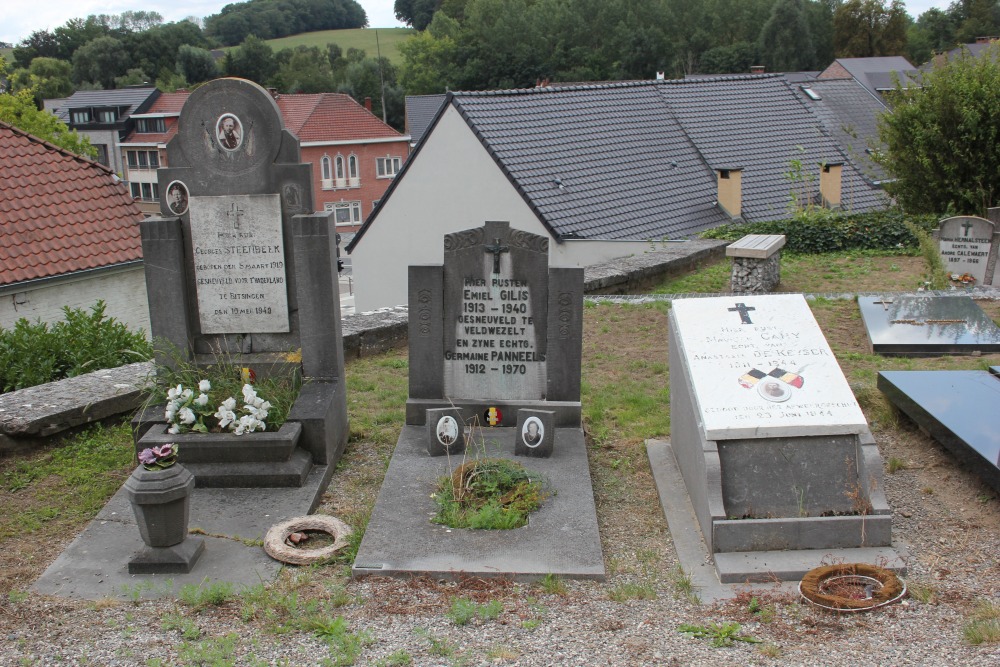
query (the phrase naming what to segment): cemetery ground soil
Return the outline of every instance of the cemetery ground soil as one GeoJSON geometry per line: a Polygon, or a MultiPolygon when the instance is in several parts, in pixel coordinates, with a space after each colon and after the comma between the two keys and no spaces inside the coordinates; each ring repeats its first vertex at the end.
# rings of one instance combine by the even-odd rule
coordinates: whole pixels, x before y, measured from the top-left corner
{"type": "MultiPolygon", "coordinates": [[[[887,359],[869,354],[855,302],[819,300],[812,308],[867,414],[884,460],[896,469],[884,479],[894,514],[893,536],[910,550],[909,600],[869,614],[840,617],[816,610],[777,590],[713,605],[698,604],[679,567],[643,448],[645,438],[669,435],[666,305],[597,305],[584,309],[583,401],[588,448],[608,579],[606,583],[553,581],[532,585],[473,580],[452,584],[428,580],[347,579],[345,561],[312,568],[288,568],[274,585],[229,595],[208,589],[185,600],[80,602],[27,593],[30,583],[85,524],[86,516],[63,518],[68,509],[49,503],[51,518],[11,532],[10,514],[42,509],[20,499],[43,488],[70,491],[55,472],[11,492],[11,472],[52,456],[52,450],[0,460],[4,528],[0,535],[0,664],[199,665],[203,664],[514,665],[997,665],[1000,659],[1000,499],[909,421],[893,412],[874,386],[877,369],[977,369],[1000,363],[1000,356],[887,359]],[[677,631],[682,623],[703,625],[739,622],[741,633],[762,641],[715,648],[706,640],[687,638],[677,631]],[[994,639],[974,646],[962,634],[977,615],[995,617],[976,626],[994,639]]],[[[351,433],[348,449],[320,509],[362,528],[372,508],[403,419],[407,366],[405,350],[351,362],[348,369],[351,433]]],[[[1000,320],[1000,303],[980,302],[993,319],[1000,320]]],[[[108,476],[127,475],[129,466],[108,464],[108,476]]]]}

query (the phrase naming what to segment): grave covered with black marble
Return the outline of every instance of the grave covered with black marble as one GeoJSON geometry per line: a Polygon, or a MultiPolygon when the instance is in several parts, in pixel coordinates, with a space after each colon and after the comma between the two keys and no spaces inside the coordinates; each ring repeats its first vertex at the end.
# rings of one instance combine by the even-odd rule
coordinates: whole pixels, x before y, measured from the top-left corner
{"type": "Polygon", "coordinates": [[[996,418],[1000,411],[1000,367],[993,367],[988,371],[883,371],[878,374],[877,386],[891,402],[996,491],[1000,493],[1000,431],[996,418]]]}
{"type": "MultiPolygon", "coordinates": [[[[169,194],[161,204],[162,217],[149,218],[140,223],[152,334],[157,344],[157,362],[170,366],[183,362],[202,368],[226,361],[247,369],[253,375],[297,374],[307,379],[282,431],[242,435],[237,446],[207,446],[202,434],[185,435],[183,462],[195,475],[197,486],[300,486],[320,472],[316,503],[346,445],[348,429],[346,405],[335,226],[330,213],[312,213],[312,166],[301,161],[299,141],[285,126],[273,97],[261,87],[244,79],[218,79],[200,87],[189,96],[180,116],[177,133],[168,144],[169,167],[158,169],[159,190],[169,194]]],[[[161,416],[147,414],[136,427],[145,448],[167,437],[161,416]]]]}
{"type": "Polygon", "coordinates": [[[444,235],[442,264],[409,267],[409,390],[406,419],[354,565],[354,575],[488,576],[532,580],[551,574],[576,578],[604,578],[604,568],[589,468],[581,423],[580,385],[582,345],[583,269],[549,267],[548,239],[513,227],[507,222],[486,222],[483,226],[444,235]],[[438,481],[472,458],[515,458],[547,480],[551,493],[523,528],[512,530],[452,529],[429,521],[437,513],[433,494],[438,481]]]}
{"type": "Polygon", "coordinates": [[[889,296],[859,296],[858,302],[872,351],[879,354],[894,356],[916,356],[989,353],[1000,351],[1000,329],[970,296],[943,296],[893,295],[889,296]]]}

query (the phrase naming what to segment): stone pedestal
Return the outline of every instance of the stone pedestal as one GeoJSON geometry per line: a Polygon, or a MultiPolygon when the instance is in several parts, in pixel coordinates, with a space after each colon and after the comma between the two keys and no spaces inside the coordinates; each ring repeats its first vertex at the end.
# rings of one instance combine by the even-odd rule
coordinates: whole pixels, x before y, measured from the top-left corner
{"type": "Polygon", "coordinates": [[[134,574],[157,573],[185,573],[190,572],[205,547],[202,538],[188,538],[187,530],[190,513],[190,496],[194,486],[194,476],[179,463],[165,469],[148,470],[141,466],[135,470],[124,486],[133,510],[142,539],[147,547],[129,562],[129,573],[134,574]]]}

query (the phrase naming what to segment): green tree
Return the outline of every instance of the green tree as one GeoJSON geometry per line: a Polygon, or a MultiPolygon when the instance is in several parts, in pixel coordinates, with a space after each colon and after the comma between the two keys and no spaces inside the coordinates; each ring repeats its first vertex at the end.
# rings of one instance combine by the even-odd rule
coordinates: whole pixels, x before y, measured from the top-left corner
{"type": "Polygon", "coordinates": [[[11,94],[0,94],[0,120],[21,130],[69,151],[91,159],[96,159],[97,151],[90,143],[89,139],[70,129],[53,114],[39,109],[35,106],[34,90],[27,88],[11,94]]]}
{"type": "Polygon", "coordinates": [[[382,119],[384,104],[386,122],[395,127],[402,128],[403,124],[405,94],[401,86],[397,86],[397,77],[396,68],[386,59],[366,58],[360,61],[350,63],[345,70],[345,81],[338,86],[337,92],[346,93],[362,104],[369,97],[372,101],[372,113],[382,119]]]}
{"type": "Polygon", "coordinates": [[[916,22],[909,26],[907,33],[907,56],[911,63],[918,64],[928,61],[936,53],[949,50],[954,47],[957,42],[956,37],[956,23],[951,14],[936,8],[931,8],[920,15],[916,22]]]}
{"type": "Polygon", "coordinates": [[[284,49],[276,55],[277,73],[272,79],[272,83],[281,91],[287,93],[308,93],[331,92],[336,89],[336,82],[333,77],[332,68],[326,53],[318,47],[300,46],[293,49],[284,49]]]}
{"type": "Polygon", "coordinates": [[[185,44],[178,49],[177,56],[177,71],[184,76],[187,81],[192,84],[204,82],[219,77],[219,69],[211,52],[185,44]]]}
{"type": "Polygon", "coordinates": [[[754,43],[744,42],[738,42],[730,45],[713,47],[702,54],[699,60],[699,72],[707,74],[718,73],[744,73],[749,72],[750,66],[760,63],[758,46],[754,43]]]}
{"type": "Polygon", "coordinates": [[[893,0],[888,6],[884,0],[847,0],[834,11],[834,49],[838,57],[868,57],[902,55],[905,51],[909,19],[902,0],[893,0]]]}
{"type": "Polygon", "coordinates": [[[441,12],[437,12],[427,30],[401,43],[399,49],[403,57],[400,75],[408,94],[417,95],[442,93],[455,86],[459,76],[458,59],[458,46],[454,38],[461,31],[458,22],[441,12]]]}
{"type": "Polygon", "coordinates": [[[91,82],[97,84],[106,89],[113,88],[116,77],[124,75],[128,68],[129,62],[129,57],[121,40],[111,37],[100,37],[87,43],[77,50],[73,57],[73,79],[75,83],[91,82]]]}
{"type": "Polygon", "coordinates": [[[771,15],[763,27],[758,42],[763,63],[769,71],[796,71],[812,69],[815,65],[815,51],[812,41],[803,0],[778,0],[772,8],[771,15]]]}
{"type": "Polygon", "coordinates": [[[924,74],[923,87],[900,89],[895,92],[893,112],[880,118],[880,138],[886,149],[878,155],[879,161],[895,179],[887,184],[888,190],[906,211],[916,213],[985,215],[987,209],[1000,204],[1000,114],[995,113],[1000,106],[1000,45],[994,44],[977,59],[970,56],[955,58],[924,74]]]}
{"type": "Polygon", "coordinates": [[[223,60],[223,70],[227,76],[239,77],[248,79],[264,85],[272,78],[277,71],[277,64],[273,50],[267,43],[254,35],[249,35],[240,46],[230,50],[223,60]]]}
{"type": "Polygon", "coordinates": [[[16,91],[28,88],[34,89],[38,102],[44,99],[60,98],[69,96],[73,93],[74,89],[71,79],[72,67],[68,62],[53,58],[40,57],[33,59],[28,69],[17,69],[11,77],[11,89],[16,91]]]}
{"type": "Polygon", "coordinates": [[[441,0],[395,0],[394,7],[394,12],[397,19],[402,22],[418,30],[422,31],[431,23],[434,13],[441,7],[441,0]]]}

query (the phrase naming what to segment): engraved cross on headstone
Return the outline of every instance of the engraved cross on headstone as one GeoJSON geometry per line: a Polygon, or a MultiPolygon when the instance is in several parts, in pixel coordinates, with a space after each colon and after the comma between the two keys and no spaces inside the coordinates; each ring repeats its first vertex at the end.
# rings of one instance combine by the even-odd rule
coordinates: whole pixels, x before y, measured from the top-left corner
{"type": "Polygon", "coordinates": [[[735,304],[735,307],[726,309],[730,312],[738,312],[740,315],[742,324],[752,324],[749,314],[749,311],[754,311],[755,307],[747,307],[744,303],[740,302],[735,304]]]}
{"type": "Polygon", "coordinates": [[[233,227],[236,231],[240,229],[240,220],[243,215],[245,215],[245,211],[238,206],[237,203],[233,202],[230,210],[225,214],[233,220],[233,227]]]}
{"type": "Polygon", "coordinates": [[[501,240],[495,237],[493,245],[484,245],[484,252],[491,253],[494,255],[494,261],[493,274],[500,274],[500,259],[501,253],[509,252],[509,246],[501,245],[501,240]]]}
{"type": "Polygon", "coordinates": [[[973,222],[966,220],[961,226],[964,231],[963,237],[968,237],[971,228],[973,227],[973,222]]]}

